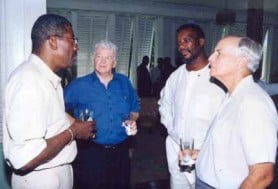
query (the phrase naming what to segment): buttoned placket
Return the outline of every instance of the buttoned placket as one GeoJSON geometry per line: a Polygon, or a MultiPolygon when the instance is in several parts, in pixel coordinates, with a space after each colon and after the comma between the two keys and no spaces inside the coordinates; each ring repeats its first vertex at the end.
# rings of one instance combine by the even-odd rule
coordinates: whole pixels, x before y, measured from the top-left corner
{"type": "Polygon", "coordinates": [[[186,123],[187,121],[186,116],[187,116],[190,109],[189,105],[191,100],[191,98],[190,98],[192,94],[192,89],[197,78],[199,78],[200,75],[196,73],[192,72],[188,72],[187,77],[187,83],[184,101],[183,106],[183,111],[182,111],[184,115],[183,118],[182,127],[180,135],[180,138],[191,137],[190,126],[186,123]]]}

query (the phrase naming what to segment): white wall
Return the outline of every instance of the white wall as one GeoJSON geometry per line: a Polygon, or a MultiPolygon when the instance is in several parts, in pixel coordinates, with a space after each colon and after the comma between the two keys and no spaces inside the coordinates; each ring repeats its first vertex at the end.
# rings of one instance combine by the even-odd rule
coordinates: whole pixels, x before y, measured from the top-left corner
{"type": "MultiPolygon", "coordinates": [[[[46,12],[46,0],[0,0],[0,19],[1,23],[0,32],[0,78],[0,92],[1,100],[2,102],[4,87],[9,76],[12,71],[21,63],[27,58],[30,53],[31,49],[31,28],[34,22],[38,16],[46,12]]],[[[2,158],[2,133],[0,128],[0,162],[0,188],[5,189],[9,188],[8,183],[6,179],[4,168],[4,163],[2,158]]],[[[2,112],[0,115],[1,127],[2,129],[2,112]]],[[[0,110],[2,110],[3,103],[1,103],[0,110]]]]}

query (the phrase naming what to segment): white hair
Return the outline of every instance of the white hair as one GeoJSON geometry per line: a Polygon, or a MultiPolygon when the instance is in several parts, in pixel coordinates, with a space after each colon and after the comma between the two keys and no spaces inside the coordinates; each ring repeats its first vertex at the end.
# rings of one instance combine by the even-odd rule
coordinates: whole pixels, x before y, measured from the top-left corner
{"type": "Polygon", "coordinates": [[[238,56],[242,56],[246,58],[248,62],[247,67],[253,74],[259,67],[260,60],[263,54],[262,46],[258,43],[251,39],[247,37],[242,37],[239,41],[237,50],[236,51],[236,55],[238,56]]]}
{"type": "Polygon", "coordinates": [[[95,44],[92,54],[92,57],[96,56],[95,55],[96,50],[99,48],[107,49],[112,51],[114,53],[115,57],[116,60],[117,54],[117,46],[113,43],[110,41],[106,40],[102,40],[100,41],[99,42],[95,44]]]}

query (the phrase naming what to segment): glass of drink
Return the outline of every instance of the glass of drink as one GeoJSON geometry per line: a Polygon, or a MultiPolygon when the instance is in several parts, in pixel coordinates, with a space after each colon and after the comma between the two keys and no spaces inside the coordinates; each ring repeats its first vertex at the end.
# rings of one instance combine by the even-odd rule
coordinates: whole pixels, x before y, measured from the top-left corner
{"type": "Polygon", "coordinates": [[[82,121],[93,121],[93,111],[87,108],[83,109],[80,109],[79,114],[79,119],[82,121]]]}
{"type": "MultiPolygon", "coordinates": [[[[87,109],[89,108],[83,108],[85,109],[80,109],[79,112],[79,119],[82,121],[92,121],[94,122],[94,115],[93,112],[94,114],[93,110],[87,109]]],[[[94,123],[93,126],[93,138],[92,136],[93,140],[96,136],[96,124],[94,123]]]]}
{"type": "MultiPolygon", "coordinates": [[[[194,168],[195,161],[191,158],[191,155],[187,153],[186,154],[182,153],[182,155],[180,159],[179,158],[179,163],[180,171],[183,172],[188,172],[190,173],[194,168]]],[[[188,150],[189,153],[194,149],[194,138],[190,137],[185,137],[180,139],[180,149],[181,151],[188,150]]]]}
{"type": "Polygon", "coordinates": [[[131,126],[130,122],[129,124],[130,116],[129,114],[124,114],[122,117],[122,125],[125,129],[126,133],[128,136],[132,135],[131,126]]]}

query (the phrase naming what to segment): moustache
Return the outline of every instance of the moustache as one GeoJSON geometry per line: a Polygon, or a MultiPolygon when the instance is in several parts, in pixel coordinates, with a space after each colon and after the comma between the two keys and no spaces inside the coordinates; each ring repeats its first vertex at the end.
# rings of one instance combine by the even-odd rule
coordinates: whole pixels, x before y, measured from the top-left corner
{"type": "Polygon", "coordinates": [[[189,49],[179,49],[180,53],[182,53],[186,51],[187,52],[191,53],[193,52],[189,49]]]}

